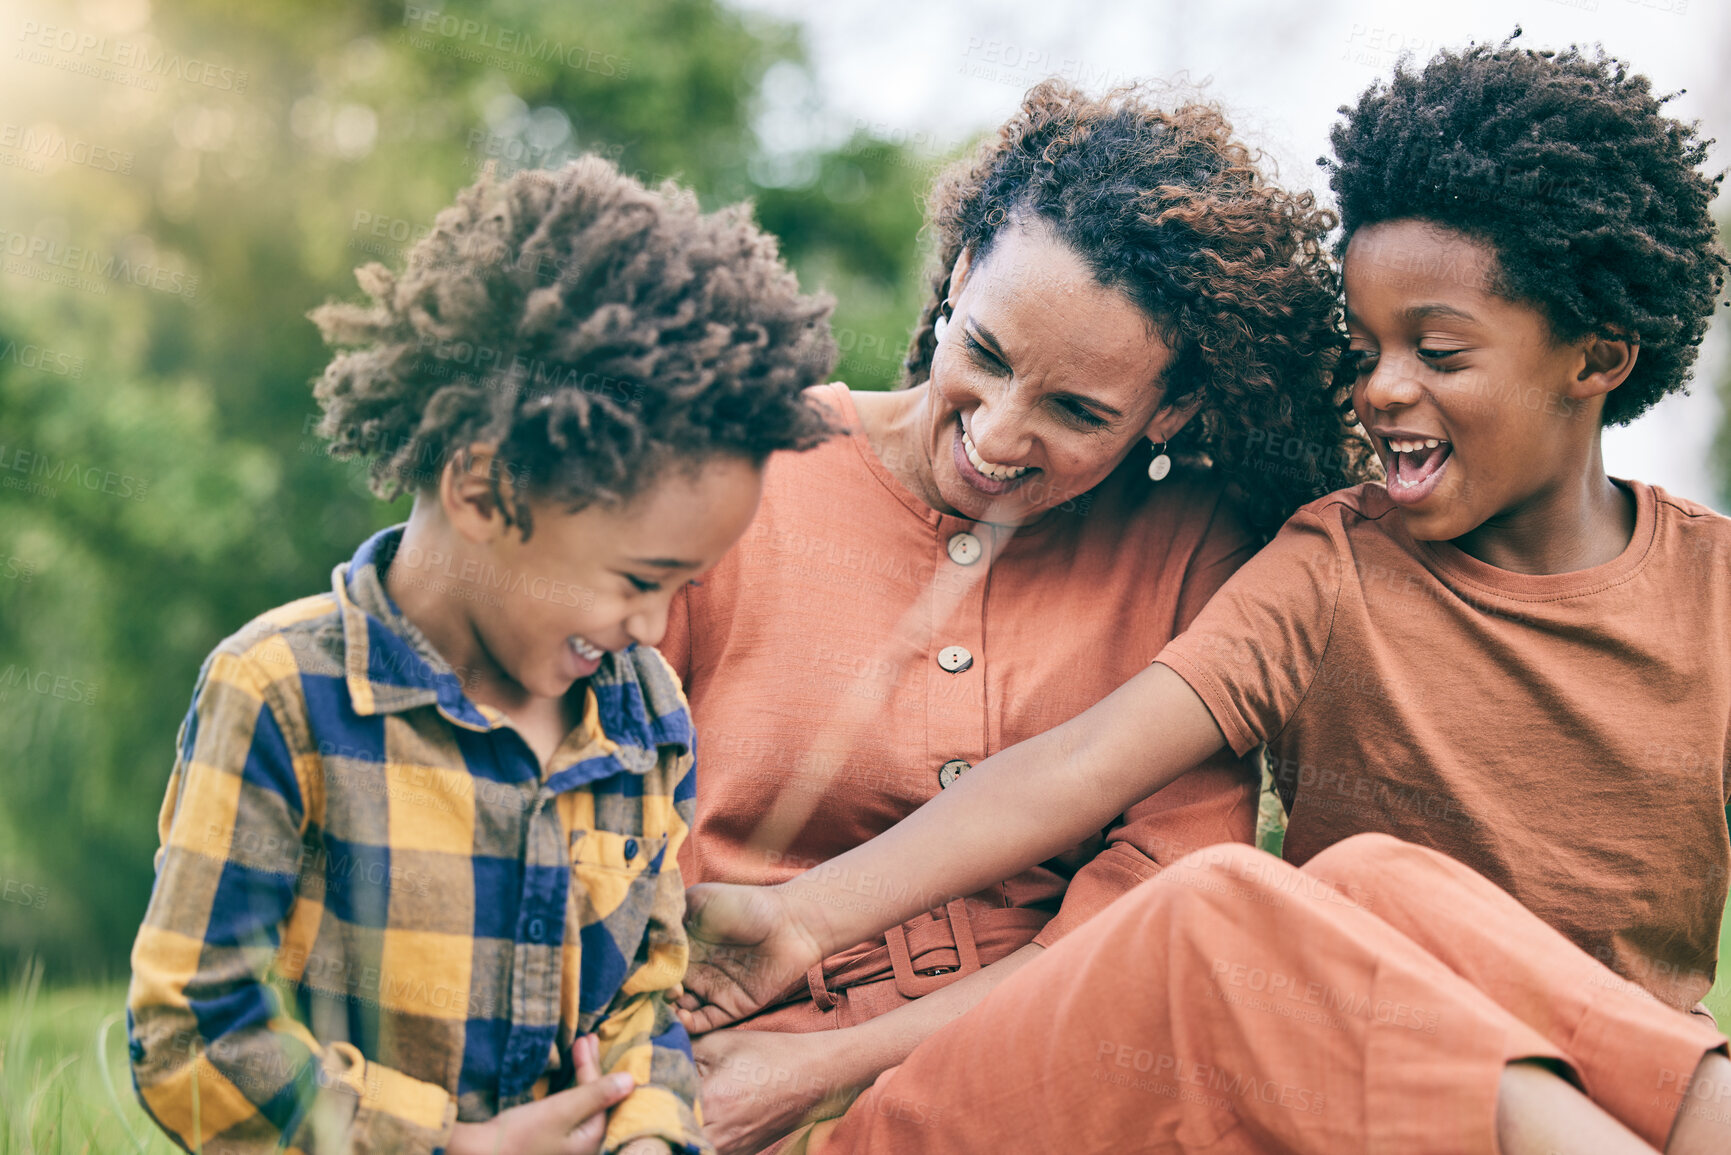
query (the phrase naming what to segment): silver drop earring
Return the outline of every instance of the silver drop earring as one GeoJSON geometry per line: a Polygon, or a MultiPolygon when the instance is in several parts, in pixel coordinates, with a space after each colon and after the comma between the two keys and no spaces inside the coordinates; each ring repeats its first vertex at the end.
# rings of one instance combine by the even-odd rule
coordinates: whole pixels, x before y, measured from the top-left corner
{"type": "MultiPolygon", "coordinates": [[[[1166,452],[1166,442],[1162,441],[1156,448],[1156,453],[1148,467],[1148,475],[1151,481],[1159,482],[1169,474],[1172,464],[1170,456],[1166,452]]],[[[1150,438],[1150,445],[1154,444],[1150,438]]]]}
{"type": "Polygon", "coordinates": [[[939,345],[943,343],[949,324],[949,317],[954,308],[951,302],[947,297],[941,307],[938,315],[934,321],[933,326],[934,343],[939,345]]]}

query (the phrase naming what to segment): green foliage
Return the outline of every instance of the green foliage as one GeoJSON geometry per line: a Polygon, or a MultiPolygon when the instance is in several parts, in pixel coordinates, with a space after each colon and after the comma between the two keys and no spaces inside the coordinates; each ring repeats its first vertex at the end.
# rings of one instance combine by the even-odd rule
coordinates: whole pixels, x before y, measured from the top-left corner
{"type": "Polygon", "coordinates": [[[220,639],[264,609],[328,588],[331,570],[368,532],[405,514],[371,499],[357,470],[327,457],[309,430],[317,417],[309,386],[327,357],[305,312],[331,297],[358,297],[350,270],[372,259],[391,264],[487,162],[507,171],[597,150],[648,181],[671,177],[693,186],[708,206],[752,196],[807,285],[834,293],[844,358],[837,374],[859,388],[891,385],[918,305],[920,198],[936,159],[864,137],[791,166],[803,178],[761,188],[752,174],[768,170],[754,130],[766,71],[804,65],[795,33],[703,0],[452,3],[436,11],[414,4],[163,0],[142,27],[102,26],[134,5],[41,4],[4,71],[12,136],[0,129],[0,568],[0,924],[0,960],[34,950],[57,980],[119,973],[149,890],[157,810],[200,661],[220,639]],[[103,38],[101,48],[65,48],[48,27],[103,38]],[[121,43],[148,45],[148,54],[116,63],[121,43]]]}
{"type": "Polygon", "coordinates": [[[123,986],[111,985],[86,988],[42,989],[40,965],[25,965],[11,991],[0,992],[0,1155],[111,1155],[171,1155],[179,1150],[147,1117],[132,1090],[126,1050],[123,986]]]}
{"type": "MultiPolygon", "coordinates": [[[[1721,403],[1721,419],[1711,453],[1710,465],[1718,482],[1719,508],[1731,510],[1731,356],[1722,360],[1718,381],[1714,383],[1721,403]]],[[[1720,241],[1731,250],[1731,216],[1721,222],[1720,241]]],[[[1731,307],[1730,301],[1724,307],[1731,307]]]]}

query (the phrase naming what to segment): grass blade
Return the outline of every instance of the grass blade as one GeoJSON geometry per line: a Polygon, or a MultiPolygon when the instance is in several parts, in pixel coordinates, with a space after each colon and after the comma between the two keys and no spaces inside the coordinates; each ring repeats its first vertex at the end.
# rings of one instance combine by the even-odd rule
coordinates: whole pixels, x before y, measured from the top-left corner
{"type": "Polygon", "coordinates": [[[107,1042],[108,1032],[123,1016],[123,1012],[115,1012],[103,1019],[96,1032],[96,1047],[99,1071],[114,1114],[122,1129],[140,1155],[146,1155],[146,1146],[131,1129],[116,1091],[112,1075],[107,1060],[107,1042]]]}

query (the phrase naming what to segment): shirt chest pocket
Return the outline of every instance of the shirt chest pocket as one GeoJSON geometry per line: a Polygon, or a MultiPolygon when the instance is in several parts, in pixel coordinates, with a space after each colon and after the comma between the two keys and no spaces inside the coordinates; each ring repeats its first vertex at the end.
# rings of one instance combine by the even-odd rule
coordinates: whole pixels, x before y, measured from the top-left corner
{"type": "Polygon", "coordinates": [[[659,872],[661,853],[667,842],[667,836],[630,835],[601,830],[580,830],[571,835],[571,862],[574,867],[639,872],[654,874],[659,872]]]}
{"type": "Polygon", "coordinates": [[[581,926],[605,919],[617,931],[646,924],[652,907],[667,840],[666,836],[639,836],[592,830],[574,833],[570,850],[574,894],[581,926]]]}

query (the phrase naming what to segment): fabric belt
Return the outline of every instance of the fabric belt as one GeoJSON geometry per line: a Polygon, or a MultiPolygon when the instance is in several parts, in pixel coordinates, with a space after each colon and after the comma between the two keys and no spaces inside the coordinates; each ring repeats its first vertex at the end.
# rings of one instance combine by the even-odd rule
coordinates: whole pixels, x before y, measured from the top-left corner
{"type": "Polygon", "coordinates": [[[942,909],[890,929],[882,939],[827,958],[807,971],[807,984],[813,1003],[826,1012],[837,1006],[836,992],[894,977],[898,992],[910,1000],[933,992],[1011,954],[1032,941],[1054,914],[1031,908],[993,906],[978,899],[956,899],[942,909]]]}

